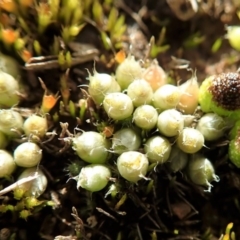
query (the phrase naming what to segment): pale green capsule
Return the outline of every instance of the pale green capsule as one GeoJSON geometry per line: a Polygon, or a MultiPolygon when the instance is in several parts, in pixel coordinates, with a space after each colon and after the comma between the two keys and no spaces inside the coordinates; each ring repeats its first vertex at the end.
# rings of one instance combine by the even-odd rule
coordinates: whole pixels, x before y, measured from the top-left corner
{"type": "Polygon", "coordinates": [[[16,168],[16,164],[15,163],[12,155],[8,152],[4,150],[0,150],[0,178],[6,177],[12,174],[16,168]]]}
{"type": "Polygon", "coordinates": [[[198,152],[204,145],[204,137],[200,131],[196,129],[190,128],[184,128],[180,133],[177,138],[177,145],[183,152],[192,154],[198,152]]]}
{"type": "Polygon", "coordinates": [[[116,92],[120,92],[121,89],[119,85],[114,78],[114,77],[108,74],[102,73],[98,73],[95,71],[93,75],[90,75],[89,73],[89,84],[88,91],[90,95],[93,99],[96,104],[101,104],[103,101],[105,96],[110,93],[116,92]]]}
{"type": "Polygon", "coordinates": [[[91,164],[87,166],[82,168],[77,179],[77,188],[79,189],[80,187],[92,192],[100,191],[101,190],[106,187],[106,186],[108,183],[111,176],[111,172],[109,168],[103,165],[99,164],[91,164]]]}
{"type": "Polygon", "coordinates": [[[153,91],[150,84],[146,81],[143,79],[137,79],[139,80],[135,80],[128,86],[127,90],[127,94],[131,99],[133,103],[134,106],[137,107],[146,104],[151,104],[153,96],[153,91]]]}
{"type": "Polygon", "coordinates": [[[134,56],[130,55],[117,67],[116,72],[116,79],[120,86],[122,91],[128,88],[129,85],[136,79],[138,79],[142,77],[142,68],[139,63],[139,62],[135,60],[134,56]]]}
{"type": "Polygon", "coordinates": [[[18,135],[18,133],[16,132],[21,132],[23,127],[23,119],[21,115],[17,112],[10,109],[1,109],[0,112],[0,131],[4,133],[6,135],[10,137],[17,137],[18,135]]]}
{"type": "Polygon", "coordinates": [[[36,143],[32,142],[27,142],[20,144],[14,151],[14,160],[17,165],[23,167],[33,167],[37,165],[38,165],[42,158],[42,151],[41,149],[36,143]]]}
{"type": "Polygon", "coordinates": [[[167,137],[171,137],[176,136],[183,130],[184,124],[184,119],[181,113],[174,109],[169,109],[164,111],[158,116],[157,127],[160,133],[167,137]]]}
{"type": "Polygon", "coordinates": [[[208,159],[201,155],[197,154],[198,155],[194,155],[192,159],[190,161],[188,167],[188,175],[192,182],[198,185],[201,185],[207,187],[207,189],[206,191],[210,192],[212,187],[211,182],[214,181],[218,182],[220,179],[215,173],[214,167],[213,166],[209,159],[208,159]]]}
{"type": "Polygon", "coordinates": [[[133,122],[134,122],[136,126],[140,127],[141,129],[150,130],[156,127],[158,118],[158,113],[156,109],[153,106],[149,105],[143,105],[136,108],[133,114],[133,122]]]}
{"type": "Polygon", "coordinates": [[[145,144],[144,149],[146,155],[150,162],[155,163],[157,163],[156,162],[161,164],[167,161],[170,155],[171,151],[171,145],[169,141],[167,139],[160,136],[154,136],[150,138],[149,138],[145,144]]]}
{"type": "Polygon", "coordinates": [[[138,150],[141,144],[141,139],[138,133],[132,129],[128,128],[124,128],[120,130],[116,132],[115,132],[112,138],[112,149],[114,152],[115,153],[120,154],[127,151],[131,151],[138,150]]]}
{"type": "Polygon", "coordinates": [[[35,174],[37,174],[37,178],[31,181],[29,181],[25,182],[18,186],[18,188],[22,189],[25,193],[23,193],[27,196],[30,196],[38,198],[38,197],[44,193],[47,187],[48,183],[47,177],[45,175],[40,169],[36,169],[34,166],[33,168],[29,168],[25,169],[17,179],[18,181],[22,179],[27,178],[31,176],[35,176],[35,174]]]}
{"type": "Polygon", "coordinates": [[[128,118],[132,115],[134,108],[132,101],[130,97],[123,93],[108,93],[110,94],[106,95],[103,101],[103,105],[104,109],[110,118],[114,119],[115,120],[123,120],[128,118]]]}
{"type": "Polygon", "coordinates": [[[233,48],[239,51],[240,51],[240,41],[239,43],[240,35],[240,27],[238,26],[228,26],[227,29],[227,37],[230,44],[233,48]]]}
{"type": "Polygon", "coordinates": [[[218,139],[223,136],[227,126],[226,125],[226,121],[220,116],[214,113],[208,113],[203,116],[202,116],[198,122],[196,129],[200,131],[203,135],[206,141],[213,141],[218,139]]]}
{"type": "Polygon", "coordinates": [[[109,143],[107,139],[104,136],[97,132],[92,131],[88,131],[83,133],[79,136],[74,137],[72,141],[73,141],[73,148],[81,159],[89,163],[101,164],[106,162],[108,157],[109,143]]]}
{"type": "Polygon", "coordinates": [[[146,175],[149,163],[147,157],[143,154],[139,152],[135,151],[128,151],[123,153],[118,157],[117,162],[117,167],[119,172],[122,177],[131,182],[135,183],[141,179],[143,179],[146,175]]]}

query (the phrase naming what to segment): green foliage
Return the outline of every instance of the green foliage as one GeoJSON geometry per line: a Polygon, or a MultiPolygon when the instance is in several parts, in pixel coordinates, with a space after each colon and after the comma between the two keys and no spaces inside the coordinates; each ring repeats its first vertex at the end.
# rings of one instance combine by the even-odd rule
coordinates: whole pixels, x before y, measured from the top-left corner
{"type": "Polygon", "coordinates": [[[109,1],[108,4],[105,4],[105,9],[104,8],[104,4],[103,6],[98,2],[100,1],[95,1],[93,4],[93,18],[95,23],[93,24],[99,29],[102,41],[104,46],[107,50],[115,48],[119,50],[122,46],[122,36],[126,30],[127,26],[125,24],[125,19],[124,15],[120,15],[117,9],[109,4],[111,3],[109,1]],[[105,14],[105,10],[106,9],[106,13],[105,14]]]}
{"type": "Polygon", "coordinates": [[[149,54],[151,58],[156,58],[158,55],[159,54],[167,51],[170,47],[170,45],[166,43],[166,32],[167,28],[165,27],[164,26],[161,30],[161,31],[157,40],[155,44],[155,38],[153,37],[151,38],[150,43],[150,54],[149,54]]]}
{"type": "Polygon", "coordinates": [[[225,233],[225,234],[220,237],[219,240],[236,240],[235,234],[232,230],[233,226],[233,223],[229,223],[226,228],[225,233]]]}
{"type": "Polygon", "coordinates": [[[119,14],[118,10],[113,5],[113,1],[102,1],[86,0],[88,1],[78,0],[69,1],[63,0],[49,0],[47,1],[30,1],[29,5],[24,5],[17,1],[12,3],[14,6],[8,7],[4,2],[0,4],[0,13],[5,14],[8,19],[12,14],[16,17],[11,20],[12,21],[0,22],[0,42],[7,51],[14,51],[24,62],[28,61],[31,56],[36,56],[58,54],[60,49],[60,44],[62,40],[65,45],[74,40],[76,36],[80,33],[87,23],[93,25],[99,31],[104,47],[107,49],[122,48],[122,36],[126,30],[125,17],[119,14]],[[50,34],[47,32],[51,29],[50,34]]]}
{"type": "Polygon", "coordinates": [[[201,44],[205,39],[206,37],[200,34],[202,33],[199,32],[197,32],[191,35],[186,39],[184,40],[183,45],[185,48],[190,49],[194,48],[201,44]]]}
{"type": "Polygon", "coordinates": [[[216,39],[216,40],[213,44],[211,50],[213,53],[216,53],[220,48],[222,44],[222,38],[220,38],[216,39]]]}
{"type": "Polygon", "coordinates": [[[15,189],[14,192],[15,199],[17,199],[18,200],[14,204],[2,203],[0,206],[0,216],[4,213],[9,212],[7,211],[12,212],[12,214],[24,219],[25,220],[27,220],[27,218],[37,212],[41,211],[44,207],[49,206],[54,207],[55,205],[56,204],[52,201],[44,200],[38,200],[37,198],[33,197],[25,197],[24,194],[20,197],[20,195],[18,195],[18,198],[16,197],[19,193],[18,189],[15,189]]]}

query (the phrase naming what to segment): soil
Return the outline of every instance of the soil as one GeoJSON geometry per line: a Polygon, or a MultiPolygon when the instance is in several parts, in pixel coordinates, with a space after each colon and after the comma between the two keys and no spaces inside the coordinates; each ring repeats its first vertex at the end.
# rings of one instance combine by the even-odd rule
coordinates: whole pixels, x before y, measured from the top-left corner
{"type": "MultiPolygon", "coordinates": [[[[216,173],[220,178],[220,182],[214,183],[211,192],[205,192],[203,187],[194,184],[188,180],[183,172],[172,173],[164,166],[159,166],[147,176],[154,180],[153,190],[147,193],[149,181],[142,180],[135,185],[121,179],[116,180],[122,187],[116,197],[105,196],[106,190],[94,193],[76,188],[76,181],[72,178],[67,169],[70,164],[79,160],[72,149],[60,136],[61,132],[66,139],[68,135],[63,133],[59,123],[68,123],[68,131],[73,134],[77,126],[85,131],[90,130],[96,130],[95,126],[80,121],[66,113],[60,115],[58,122],[52,124],[49,128],[49,132],[56,131],[58,135],[47,142],[42,141],[43,156],[41,167],[48,177],[49,183],[47,189],[40,199],[55,202],[54,206],[46,206],[40,209],[35,209],[26,220],[19,218],[17,214],[8,211],[0,214],[0,239],[19,239],[23,240],[52,239],[91,239],[106,240],[110,239],[159,240],[195,240],[202,239],[217,240],[225,231],[227,224],[234,223],[233,229],[237,240],[240,235],[240,207],[239,203],[240,189],[240,171],[229,161],[227,156],[228,148],[226,136],[218,141],[207,145],[203,152],[213,163],[216,173]]],[[[124,37],[125,49],[129,53],[129,46],[132,45],[132,53],[139,59],[145,59],[150,36],[154,36],[157,41],[162,28],[167,20],[166,35],[164,44],[169,44],[169,49],[156,56],[160,66],[175,79],[176,83],[182,83],[191,77],[192,72],[185,68],[181,69],[172,57],[190,62],[188,68],[195,70],[200,84],[207,76],[224,72],[236,72],[239,66],[239,53],[230,46],[226,37],[226,25],[239,25],[240,21],[236,13],[236,9],[231,0],[200,1],[201,9],[186,21],[180,20],[165,1],[144,0],[146,1],[126,1],[127,7],[132,11],[130,15],[125,6],[119,5],[119,11],[126,16],[127,30],[124,37]],[[205,38],[200,43],[190,47],[186,45],[186,40],[196,33],[205,38]],[[218,38],[222,38],[222,44],[218,51],[214,52],[210,49],[218,38]],[[133,13],[138,13],[138,22],[133,17],[133,13]]],[[[28,89],[27,97],[22,100],[19,107],[33,111],[40,106],[44,91],[41,87],[38,78],[42,79],[50,92],[55,93],[59,92],[59,78],[64,72],[58,69],[31,71],[23,69],[23,80],[28,89]]],[[[113,73],[117,64],[108,64],[115,54],[111,51],[106,51],[101,43],[99,34],[94,27],[87,25],[75,41],[93,44],[100,52],[99,56],[105,55],[107,61],[99,57],[94,61],[97,72],[113,73]]],[[[70,99],[75,103],[86,94],[79,90],[79,86],[87,83],[86,78],[88,74],[86,69],[93,70],[93,60],[73,67],[69,71],[68,82],[71,93],[70,99]]],[[[11,192],[0,198],[0,203],[17,204],[11,192]]],[[[9,181],[1,178],[0,185],[3,188],[9,185],[9,181]]],[[[58,103],[50,112],[51,116],[60,109],[58,103]]],[[[7,148],[11,151],[18,143],[14,143],[7,148]]],[[[93,117],[90,110],[88,117],[93,117]]]]}

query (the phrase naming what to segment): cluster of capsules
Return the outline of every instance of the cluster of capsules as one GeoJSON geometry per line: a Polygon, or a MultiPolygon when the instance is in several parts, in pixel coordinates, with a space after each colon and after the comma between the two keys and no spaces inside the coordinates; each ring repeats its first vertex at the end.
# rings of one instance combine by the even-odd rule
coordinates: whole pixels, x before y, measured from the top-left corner
{"type": "MultiPolygon", "coordinates": [[[[0,71],[0,91],[1,95],[0,100],[0,178],[9,178],[18,168],[23,170],[16,171],[20,173],[16,181],[18,182],[29,177],[31,178],[36,172],[36,167],[40,162],[42,158],[42,149],[38,144],[45,135],[47,131],[48,127],[47,119],[43,116],[31,114],[24,118],[17,108],[14,109],[14,105],[18,104],[21,88],[20,83],[11,75],[3,71],[0,71]],[[10,150],[14,147],[13,151],[10,150]],[[11,142],[11,146],[9,146],[11,142]]],[[[39,169],[37,178],[33,178],[31,182],[27,181],[24,183],[16,185],[19,191],[21,188],[22,195],[38,197],[44,192],[47,186],[47,179],[43,172],[39,169]]]]}
{"type": "MultiPolygon", "coordinates": [[[[154,170],[155,166],[165,164],[168,169],[173,172],[182,171],[194,183],[205,187],[205,191],[211,191],[211,181],[220,181],[211,162],[203,153],[209,142],[218,141],[227,135],[233,123],[231,118],[232,114],[221,114],[213,107],[215,98],[212,93],[211,87],[207,86],[208,77],[200,87],[194,74],[192,78],[180,85],[169,84],[167,75],[155,59],[145,67],[130,54],[118,66],[114,75],[98,73],[95,69],[93,75],[89,74],[88,92],[95,103],[104,113],[107,117],[107,122],[112,124],[114,128],[113,134],[107,137],[99,131],[86,131],[73,138],[73,148],[81,159],[90,164],[82,168],[77,178],[77,188],[81,187],[93,192],[105,188],[112,177],[111,169],[116,167],[118,175],[130,182],[135,183],[142,179],[148,180],[148,172],[154,170]]],[[[235,137],[237,131],[235,127],[231,135],[235,137]]],[[[225,75],[229,78],[234,77],[230,74],[225,75]]],[[[218,75],[210,78],[217,79],[218,75]]]]}
{"type": "MultiPolygon", "coordinates": [[[[239,108],[240,73],[225,73],[207,78],[199,87],[195,73],[191,78],[180,85],[169,84],[167,75],[155,59],[150,63],[141,63],[130,54],[117,67],[115,74],[111,75],[94,70],[93,74],[89,74],[88,92],[96,107],[101,114],[96,124],[103,125],[111,127],[111,134],[104,133],[96,127],[89,131],[84,131],[70,138],[72,146],[76,153],[85,164],[81,165],[80,171],[75,178],[77,182],[77,188],[83,188],[92,192],[99,191],[106,187],[110,181],[120,177],[132,183],[136,183],[140,180],[148,180],[148,173],[155,170],[158,165],[164,165],[172,172],[182,171],[194,183],[205,187],[207,191],[211,191],[211,181],[220,181],[211,162],[204,154],[203,149],[212,141],[219,141],[227,135],[230,141],[229,148],[229,158],[236,166],[240,168],[240,150],[239,146],[240,136],[239,132],[240,124],[239,120],[240,112],[239,108]]],[[[17,93],[20,87],[14,77],[4,72],[0,72],[1,97],[0,106],[5,106],[0,111],[0,177],[10,176],[18,166],[25,169],[18,180],[32,176],[36,171],[36,167],[42,159],[42,151],[39,144],[46,134],[48,127],[46,116],[30,115],[24,119],[20,113],[11,107],[19,101],[17,93]],[[17,145],[13,153],[9,153],[6,149],[9,141],[20,140],[16,141],[17,145]]],[[[47,187],[47,179],[39,168],[38,176],[32,183],[33,189],[26,184],[21,184],[24,193],[36,197],[40,196],[47,187]]]]}

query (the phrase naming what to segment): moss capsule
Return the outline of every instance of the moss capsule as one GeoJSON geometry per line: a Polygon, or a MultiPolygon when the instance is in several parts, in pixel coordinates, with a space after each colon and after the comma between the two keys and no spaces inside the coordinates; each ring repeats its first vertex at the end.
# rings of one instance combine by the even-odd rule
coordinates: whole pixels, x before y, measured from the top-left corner
{"type": "Polygon", "coordinates": [[[89,73],[89,82],[90,80],[88,91],[91,96],[96,104],[100,104],[103,102],[104,98],[108,93],[119,92],[120,92],[121,89],[119,85],[114,78],[114,77],[108,74],[102,73],[97,73],[95,70],[93,75],[90,75],[89,73]]]}
{"type": "Polygon", "coordinates": [[[240,120],[239,120],[237,121],[236,121],[229,134],[229,136],[230,140],[231,140],[237,137],[240,131],[240,120]]]}
{"type": "Polygon", "coordinates": [[[209,77],[203,81],[200,87],[199,96],[199,102],[202,110],[207,113],[209,112],[213,112],[221,116],[226,116],[232,119],[239,119],[240,115],[240,100],[239,96],[240,92],[240,73],[228,72],[230,73],[224,73],[214,76],[209,77]]]}
{"type": "Polygon", "coordinates": [[[123,93],[111,93],[107,95],[106,95],[103,102],[103,106],[105,110],[109,117],[115,120],[123,120],[128,118],[132,115],[134,108],[132,101],[130,97],[123,93]]]}
{"type": "Polygon", "coordinates": [[[149,105],[143,105],[136,108],[133,114],[133,120],[136,126],[140,127],[142,129],[146,130],[150,130],[156,127],[157,122],[158,118],[158,113],[156,109],[153,106],[149,105]]]}
{"type": "Polygon", "coordinates": [[[16,168],[16,164],[15,163],[12,155],[8,152],[4,150],[0,150],[0,178],[6,177],[12,174],[16,168]]]}
{"type": "Polygon", "coordinates": [[[13,58],[9,56],[2,53],[0,53],[0,70],[4,72],[14,77],[12,78],[18,79],[21,74],[20,72],[20,68],[18,62],[13,58]]]}
{"type": "Polygon", "coordinates": [[[31,181],[26,182],[18,186],[18,188],[24,191],[24,195],[27,196],[31,196],[37,198],[44,193],[47,187],[48,181],[45,175],[40,169],[36,169],[35,167],[31,168],[28,168],[24,170],[18,178],[18,180],[20,180],[28,177],[33,176],[37,173],[38,175],[39,176],[35,179],[31,181]]]}
{"type": "Polygon", "coordinates": [[[124,128],[114,133],[112,140],[112,148],[114,152],[115,153],[120,154],[127,151],[131,151],[138,150],[141,144],[141,139],[138,133],[132,129],[126,128],[124,128]]]}
{"type": "Polygon", "coordinates": [[[103,165],[97,164],[91,164],[87,166],[82,168],[79,174],[77,181],[77,188],[83,188],[89,191],[94,192],[99,191],[106,187],[106,186],[109,181],[110,176],[111,178],[111,172],[109,168],[103,165]]]}
{"type": "Polygon", "coordinates": [[[178,87],[175,86],[170,84],[166,84],[157,89],[154,93],[153,98],[153,104],[160,112],[167,109],[171,109],[176,107],[179,102],[180,98],[180,92],[178,88],[178,87]]]}
{"type": "Polygon", "coordinates": [[[181,113],[174,109],[169,109],[164,111],[158,116],[157,127],[160,133],[161,133],[165,136],[170,137],[176,136],[180,133],[179,132],[183,130],[184,124],[184,119],[181,113]]]}
{"type": "Polygon", "coordinates": [[[207,189],[206,191],[210,192],[212,187],[211,182],[214,181],[218,182],[220,180],[218,176],[215,173],[214,167],[213,167],[212,163],[208,159],[201,155],[197,155],[194,155],[192,159],[190,161],[188,167],[188,175],[192,182],[198,185],[201,185],[207,187],[207,189]]]}
{"type": "Polygon", "coordinates": [[[149,138],[145,144],[144,149],[146,155],[150,162],[157,162],[161,164],[167,161],[170,155],[171,151],[171,145],[169,141],[167,139],[160,136],[154,136],[150,138],[149,138]]]}
{"type": "Polygon", "coordinates": [[[135,80],[128,86],[127,90],[127,94],[131,99],[133,103],[134,106],[137,107],[146,104],[151,104],[153,96],[153,91],[149,83],[142,79],[137,79],[139,80],[135,80]]]}
{"type": "Polygon", "coordinates": [[[237,167],[240,168],[240,136],[239,125],[239,121],[238,121],[233,129],[235,129],[235,131],[232,131],[230,135],[232,135],[232,137],[228,147],[228,152],[230,161],[237,167]]]}
{"type": "Polygon", "coordinates": [[[153,62],[148,68],[144,70],[143,74],[143,78],[150,84],[154,92],[160,87],[166,84],[167,82],[167,76],[164,70],[159,66],[157,61],[153,61],[153,62]]]}
{"type": "Polygon", "coordinates": [[[42,158],[42,151],[39,146],[35,143],[31,142],[27,142],[20,144],[15,150],[13,156],[14,154],[14,160],[17,165],[23,167],[33,167],[37,165],[38,165],[42,158]]]}
{"type": "Polygon", "coordinates": [[[31,115],[33,116],[28,117],[25,121],[23,125],[23,129],[26,135],[27,136],[31,135],[29,134],[35,135],[41,138],[46,134],[48,127],[47,123],[47,119],[45,117],[41,117],[36,115],[31,115]]]}
{"type": "Polygon", "coordinates": [[[177,109],[185,114],[193,114],[195,111],[198,105],[199,86],[199,83],[198,85],[196,74],[194,73],[191,79],[182,84],[178,87],[181,94],[180,93],[180,98],[177,107],[177,109]]]}
{"type": "Polygon", "coordinates": [[[19,97],[17,94],[20,88],[18,83],[11,75],[1,71],[0,69],[0,92],[1,96],[0,101],[0,107],[11,107],[19,102],[19,97]]]}
{"type": "Polygon", "coordinates": [[[142,76],[142,69],[138,61],[135,60],[134,56],[130,55],[117,67],[116,72],[116,79],[120,86],[122,91],[128,88],[129,85],[136,79],[140,79],[142,76]]]}
{"type": "Polygon", "coordinates": [[[203,135],[206,141],[213,141],[218,139],[223,136],[227,126],[225,120],[220,116],[214,113],[208,113],[204,115],[203,115],[198,122],[196,129],[200,131],[203,135]]]}
{"type": "Polygon", "coordinates": [[[227,29],[227,37],[230,45],[235,49],[239,51],[240,51],[240,44],[239,40],[240,36],[240,27],[238,26],[228,26],[227,29]]]}
{"type": "Polygon", "coordinates": [[[139,152],[133,151],[123,152],[118,158],[117,161],[117,167],[119,172],[122,177],[131,182],[135,183],[141,179],[146,175],[149,163],[147,157],[143,154],[139,152]]]}
{"type": "Polygon", "coordinates": [[[231,140],[229,144],[228,152],[230,161],[237,167],[240,168],[240,141],[239,137],[235,137],[237,138],[231,140]]]}
{"type": "Polygon", "coordinates": [[[201,132],[195,129],[191,128],[184,128],[180,133],[178,137],[177,138],[177,144],[180,149],[185,152],[188,153],[192,154],[197,152],[198,151],[203,147],[204,143],[204,138],[201,132]]]}
{"type": "Polygon", "coordinates": [[[23,119],[21,115],[17,112],[10,109],[1,109],[0,112],[0,131],[4,133],[6,135],[10,137],[15,137],[19,135],[14,131],[22,131],[23,123],[23,119]]]}
{"type": "Polygon", "coordinates": [[[172,148],[171,153],[168,160],[167,165],[170,170],[175,173],[184,169],[186,166],[188,162],[188,154],[179,149],[175,144],[172,148]]]}
{"type": "Polygon", "coordinates": [[[109,145],[108,140],[103,137],[100,133],[91,131],[89,131],[83,133],[79,136],[74,137],[72,141],[73,141],[73,148],[76,152],[79,157],[83,160],[90,163],[96,163],[98,164],[105,163],[108,157],[108,153],[109,145]]]}

